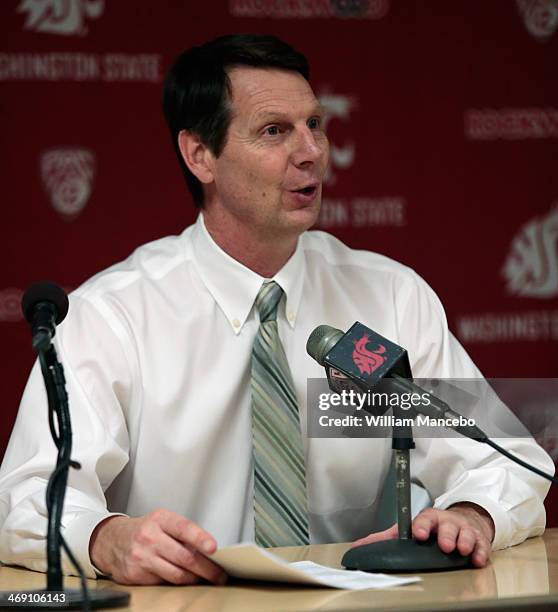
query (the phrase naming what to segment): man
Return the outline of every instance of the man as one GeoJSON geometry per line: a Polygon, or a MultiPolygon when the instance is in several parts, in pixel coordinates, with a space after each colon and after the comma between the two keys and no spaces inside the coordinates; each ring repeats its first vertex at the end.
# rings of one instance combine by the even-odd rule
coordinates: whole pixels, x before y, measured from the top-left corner
{"type": "MultiPolygon", "coordinates": [[[[70,314],[57,334],[57,348],[65,367],[74,429],[74,458],[82,463],[82,471],[71,471],[63,521],[64,536],[90,577],[101,572],[120,582],[134,584],[224,582],[224,572],[208,558],[217,547],[255,538],[259,543],[370,541],[396,536],[395,528],[369,536],[390,455],[390,440],[307,439],[305,404],[307,378],[324,376],[320,367],[305,354],[305,340],[318,323],[344,329],[359,319],[408,349],[416,377],[480,378],[480,373],[448,330],[443,310],[435,295],[413,271],[377,254],[352,251],[328,234],[307,231],[317,220],[328,153],[322,110],[309,85],[306,59],[274,37],[245,35],[221,38],[183,53],[170,71],[165,88],[165,113],[188,185],[202,214],[181,236],[163,239],[138,249],[129,259],[94,277],[71,296],[70,314]],[[286,466],[272,474],[273,464],[284,460],[286,466]],[[274,306],[265,307],[270,294],[277,296],[274,306]],[[275,400],[284,404],[274,413],[275,400]]],[[[506,547],[543,532],[546,482],[473,441],[454,438],[443,440],[418,439],[412,471],[435,498],[435,507],[422,512],[413,522],[413,536],[423,540],[436,533],[441,550],[471,554],[477,568],[486,565],[492,548],[506,547]]],[[[47,432],[44,390],[36,365],[27,387],[1,473],[1,560],[44,570],[45,485],[55,459],[47,432]]],[[[547,472],[553,469],[547,455],[530,439],[509,441],[507,447],[547,472]]]]}

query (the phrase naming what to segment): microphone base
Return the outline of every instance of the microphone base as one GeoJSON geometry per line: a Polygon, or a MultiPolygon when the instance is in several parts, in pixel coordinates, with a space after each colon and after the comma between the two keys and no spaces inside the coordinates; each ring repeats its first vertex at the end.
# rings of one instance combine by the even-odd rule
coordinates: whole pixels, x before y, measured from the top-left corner
{"type": "Polygon", "coordinates": [[[446,554],[439,548],[436,539],[421,541],[410,539],[393,539],[368,544],[351,549],[345,553],[341,562],[345,569],[389,573],[437,571],[446,571],[471,567],[471,556],[463,556],[456,550],[446,554]]]}
{"type": "MultiPolygon", "coordinates": [[[[63,589],[59,591],[52,591],[45,589],[36,590],[0,592],[0,610],[19,610],[26,608],[52,610],[82,609],[84,601],[82,589],[63,589]],[[19,597],[19,603],[15,600],[19,597]]],[[[94,609],[129,606],[130,596],[129,592],[105,589],[88,589],[89,608],[94,609]]]]}

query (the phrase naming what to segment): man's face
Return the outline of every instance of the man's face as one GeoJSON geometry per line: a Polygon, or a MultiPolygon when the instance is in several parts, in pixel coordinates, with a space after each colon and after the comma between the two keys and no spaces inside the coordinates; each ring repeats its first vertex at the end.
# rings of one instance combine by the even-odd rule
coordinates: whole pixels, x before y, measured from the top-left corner
{"type": "Polygon", "coordinates": [[[284,70],[237,67],[229,71],[232,88],[231,110],[232,116],[225,146],[220,156],[213,161],[215,196],[209,205],[219,208],[219,218],[226,224],[233,224],[261,238],[297,235],[312,226],[317,219],[321,201],[321,185],[328,159],[329,147],[323,128],[323,112],[307,81],[297,73],[284,70]]]}

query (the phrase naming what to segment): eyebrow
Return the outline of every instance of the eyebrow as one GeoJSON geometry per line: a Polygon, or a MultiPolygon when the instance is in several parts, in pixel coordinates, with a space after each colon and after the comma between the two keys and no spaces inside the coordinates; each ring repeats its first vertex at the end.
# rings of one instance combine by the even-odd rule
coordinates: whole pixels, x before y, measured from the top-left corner
{"type": "MultiPolygon", "coordinates": [[[[254,123],[259,124],[264,123],[271,119],[276,120],[282,120],[280,121],[290,120],[290,116],[286,113],[278,111],[261,111],[255,115],[254,119],[254,123]]],[[[325,108],[319,104],[314,107],[313,111],[308,115],[311,117],[317,115],[325,115],[325,108]]]]}

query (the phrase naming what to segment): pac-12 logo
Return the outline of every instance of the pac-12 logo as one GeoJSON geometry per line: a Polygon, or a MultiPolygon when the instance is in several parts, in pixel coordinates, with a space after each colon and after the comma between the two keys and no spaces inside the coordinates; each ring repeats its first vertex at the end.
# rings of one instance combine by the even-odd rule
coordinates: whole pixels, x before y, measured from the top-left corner
{"type": "Polygon", "coordinates": [[[11,322],[20,321],[22,318],[21,302],[23,294],[22,290],[13,287],[0,290],[0,321],[7,322],[11,322]]]}
{"type": "Polygon", "coordinates": [[[502,269],[502,273],[507,282],[507,289],[509,293],[520,296],[542,298],[551,298],[558,295],[558,201],[555,206],[550,212],[543,216],[535,218],[527,222],[513,239],[510,252],[502,269]]]}
{"type": "Polygon", "coordinates": [[[361,374],[371,374],[375,371],[386,361],[386,357],[382,355],[386,352],[386,348],[380,344],[376,349],[371,351],[366,348],[366,346],[369,340],[369,336],[365,334],[359,340],[355,341],[355,347],[352,354],[353,361],[358,368],[361,374]]]}
{"type": "Polygon", "coordinates": [[[90,197],[95,170],[95,156],[93,151],[83,148],[69,148],[56,148],[45,151],[40,157],[40,173],[43,186],[48,195],[54,209],[67,219],[72,219],[81,213],[90,197]]]}
{"type": "Polygon", "coordinates": [[[86,18],[93,19],[99,18],[104,10],[104,0],[22,0],[17,9],[18,12],[27,12],[27,18],[24,25],[25,30],[61,35],[86,35],[88,30],[85,24],[86,18]]]}
{"type": "MultiPolygon", "coordinates": [[[[326,93],[318,95],[319,100],[325,111],[324,122],[324,130],[327,131],[327,127],[330,122],[335,119],[339,119],[345,121],[349,119],[350,112],[355,109],[357,105],[355,98],[349,96],[326,93]]],[[[331,185],[336,183],[337,178],[333,169],[345,169],[349,167],[353,164],[355,157],[355,143],[351,140],[347,140],[341,145],[330,141],[330,161],[324,178],[324,182],[331,185]]]]}
{"type": "Polygon", "coordinates": [[[519,11],[523,18],[528,32],[537,39],[543,41],[548,40],[554,33],[558,27],[558,0],[517,0],[517,4],[519,11]]]}

